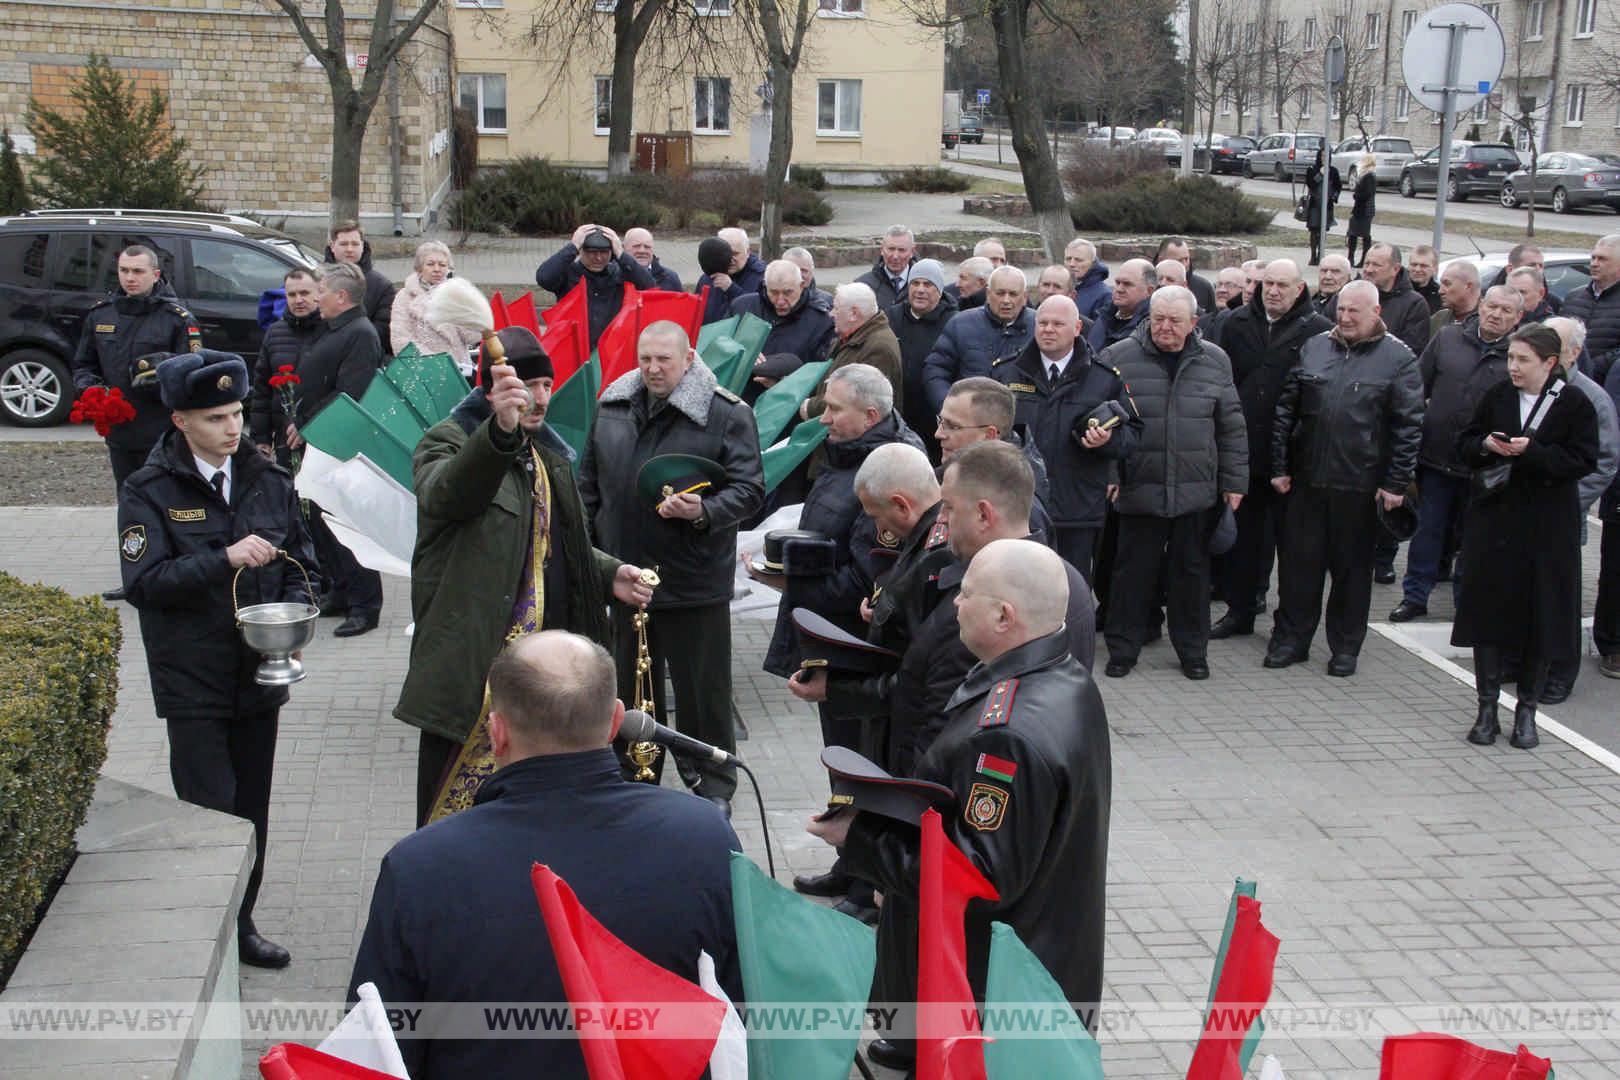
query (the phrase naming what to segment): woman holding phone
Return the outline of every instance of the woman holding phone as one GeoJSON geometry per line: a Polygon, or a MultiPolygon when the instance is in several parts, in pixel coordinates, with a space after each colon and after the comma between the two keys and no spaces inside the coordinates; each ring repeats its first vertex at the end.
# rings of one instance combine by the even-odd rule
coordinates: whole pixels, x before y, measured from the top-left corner
{"type": "Polygon", "coordinates": [[[1562,342],[1554,330],[1534,324],[1520,329],[1510,338],[1507,381],[1496,385],[1484,395],[1470,424],[1458,436],[1459,455],[1473,469],[1472,492],[1463,530],[1463,559],[1470,572],[1458,598],[1452,644],[1473,646],[1479,709],[1468,741],[1487,746],[1498,736],[1497,702],[1504,676],[1504,656],[1518,657],[1517,700],[1510,744],[1524,750],[1538,745],[1535,715],[1551,662],[1578,657],[1580,577],[1578,481],[1597,466],[1598,430],[1595,408],[1582,392],[1571,393],[1559,366],[1562,342]]]}

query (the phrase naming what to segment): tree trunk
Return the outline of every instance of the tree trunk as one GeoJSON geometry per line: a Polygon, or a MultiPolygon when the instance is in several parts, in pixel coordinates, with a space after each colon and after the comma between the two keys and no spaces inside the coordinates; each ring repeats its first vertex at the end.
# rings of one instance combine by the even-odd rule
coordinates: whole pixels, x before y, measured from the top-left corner
{"type": "Polygon", "coordinates": [[[333,85],[332,169],[329,206],[330,224],[346,221],[358,221],[360,214],[360,179],[364,137],[371,110],[365,106],[360,95],[354,90],[333,85]]]}
{"type": "Polygon", "coordinates": [[[794,71],[780,56],[773,56],[770,66],[772,98],[770,141],[763,185],[760,236],[761,258],[767,261],[779,258],[782,250],[782,203],[787,173],[791,163],[794,139],[792,109],[794,71]]]}
{"type": "Polygon", "coordinates": [[[1027,197],[1040,232],[1047,261],[1058,262],[1074,234],[1073,223],[1068,211],[1056,162],[1044,139],[1039,94],[1034,84],[1033,68],[1026,55],[1027,0],[998,0],[989,10],[996,35],[997,57],[1014,151],[1019,161],[1027,197]]]}
{"type": "Polygon", "coordinates": [[[607,167],[609,176],[627,176],[631,172],[633,123],[637,45],[632,34],[619,32],[620,28],[616,24],[610,107],[610,123],[607,167]]]}

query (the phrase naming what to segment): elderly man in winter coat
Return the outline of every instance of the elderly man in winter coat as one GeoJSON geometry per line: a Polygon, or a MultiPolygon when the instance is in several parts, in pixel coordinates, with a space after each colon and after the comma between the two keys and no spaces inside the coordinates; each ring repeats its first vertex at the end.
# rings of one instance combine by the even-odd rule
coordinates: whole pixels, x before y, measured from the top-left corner
{"type": "MultiPolygon", "coordinates": [[[[899,343],[871,289],[860,281],[836,288],[832,315],[837,339],[831,350],[828,377],[844,366],[863,363],[877,369],[889,380],[893,394],[893,405],[898,410],[902,408],[903,381],[899,343]]],[[[818,416],[825,410],[825,378],[821,387],[800,405],[800,419],[810,419],[818,416]]]]}
{"type": "Polygon", "coordinates": [[[1110,300],[1112,294],[1107,282],[1110,271],[1108,264],[1098,258],[1095,245],[1082,237],[1069,242],[1065,250],[1064,263],[1073,279],[1073,297],[1080,315],[1089,320],[1094,318],[1098,310],[1110,300]]]}
{"type": "Polygon", "coordinates": [[[947,324],[924,364],[924,379],[930,403],[937,412],[952,384],[964,378],[989,375],[996,361],[1016,355],[1033,339],[1034,315],[1027,309],[1028,285],[1021,269],[1003,266],[991,272],[985,307],[960,312],[947,324]]]}
{"type": "MultiPolygon", "coordinates": [[[[1417,481],[1421,497],[1416,534],[1411,539],[1401,601],[1389,615],[1391,622],[1405,622],[1427,614],[1427,600],[1437,580],[1445,550],[1459,548],[1463,513],[1468,500],[1470,468],[1463,462],[1456,445],[1458,433],[1472,421],[1480,401],[1491,387],[1507,378],[1508,337],[1521,321],[1523,298],[1510,286],[1500,285],[1488,290],[1476,316],[1442,328],[1418,359],[1427,405],[1423,421],[1423,436],[1418,456],[1417,481]]],[[[1458,563],[1452,570],[1452,591],[1459,592],[1465,567],[1458,563]]]]}
{"type": "Polygon", "coordinates": [[[1402,505],[1415,468],[1423,415],[1422,380],[1416,357],[1380,321],[1377,288],[1369,282],[1354,282],[1339,292],[1335,331],[1310,339],[1285,384],[1273,421],[1272,488],[1289,496],[1280,562],[1280,605],[1264,667],[1281,668],[1305,660],[1321,614],[1324,578],[1331,575],[1326,630],[1331,656],[1326,673],[1342,678],[1354,674],[1367,629],[1379,508],[1393,509],[1402,505]]]}
{"type": "MultiPolygon", "coordinates": [[[[1430,337],[1430,312],[1427,301],[1414,288],[1407,272],[1401,263],[1402,257],[1400,247],[1387,243],[1377,243],[1367,250],[1362,266],[1362,278],[1378,288],[1381,318],[1388,332],[1403,342],[1416,355],[1421,354],[1430,337]]],[[[1323,313],[1330,319],[1336,319],[1336,301],[1330,301],[1323,313]]]]}
{"type": "MultiPolygon", "coordinates": [[[[768,264],[759,292],[737,299],[731,306],[732,313],[752,315],[768,323],[771,328],[756,364],[764,364],[768,358],[792,355],[800,365],[823,360],[837,340],[830,308],[821,307],[804,284],[799,267],[784,258],[768,264]]],[[[744,400],[752,400],[769,382],[752,381],[744,400]]],[[[777,373],[777,378],[789,372],[782,370],[777,373]]]]}
{"type": "Polygon", "coordinates": [[[640,289],[656,289],[654,277],[623,249],[619,238],[611,229],[588,223],[577,228],[569,242],[539,266],[536,272],[536,282],[560,299],[581,282],[585,282],[590,344],[594,348],[603,331],[622,307],[625,283],[640,289]]]}
{"type": "Polygon", "coordinates": [[[1229,359],[1219,347],[1204,341],[1196,332],[1197,302],[1190,290],[1171,285],[1152,295],[1149,323],[1101,354],[1100,364],[1119,369],[1143,425],[1137,447],[1122,476],[1115,507],[1120,520],[1106,628],[1110,659],[1105,671],[1112,678],[1130,674],[1146,639],[1161,563],[1168,568],[1165,582],[1169,635],[1188,679],[1208,679],[1207,646],[1209,631],[1209,536],[1222,503],[1236,511],[1248,486],[1248,447],[1243,417],[1229,359]]]}
{"type": "Polygon", "coordinates": [[[902,414],[907,424],[922,437],[930,460],[937,462],[940,456],[938,443],[934,437],[937,414],[927,394],[924,379],[925,361],[948,322],[958,311],[945,292],[945,277],[942,265],[934,259],[923,259],[913,264],[904,300],[887,309],[886,316],[900,346],[902,374],[902,414]]]}

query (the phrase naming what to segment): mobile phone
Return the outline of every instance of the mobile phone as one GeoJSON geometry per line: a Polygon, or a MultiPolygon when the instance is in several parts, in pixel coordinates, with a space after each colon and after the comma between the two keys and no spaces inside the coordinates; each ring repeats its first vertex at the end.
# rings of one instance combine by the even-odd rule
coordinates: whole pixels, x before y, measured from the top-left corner
{"type": "Polygon", "coordinates": [[[1490,437],[1505,444],[1511,442],[1511,436],[1508,435],[1502,432],[1491,432],[1490,437]]]}

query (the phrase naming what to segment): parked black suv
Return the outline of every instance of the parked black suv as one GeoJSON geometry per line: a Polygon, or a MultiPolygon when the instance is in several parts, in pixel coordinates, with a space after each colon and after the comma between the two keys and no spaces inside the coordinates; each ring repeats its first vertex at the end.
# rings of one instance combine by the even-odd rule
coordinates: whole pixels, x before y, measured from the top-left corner
{"type": "Polygon", "coordinates": [[[22,426],[42,426],[64,422],[75,398],[68,366],[78,345],[85,312],[117,289],[117,253],[133,244],[144,244],[158,253],[164,277],[199,323],[205,347],[240,353],[252,363],[262,338],[257,319],[261,294],[282,287],[285,272],[297,266],[318,266],[321,256],[295,239],[238,216],[131,210],[43,211],[0,220],[0,418],[22,426]]]}
{"type": "MultiPolygon", "coordinates": [[[[1505,143],[1493,143],[1458,141],[1452,144],[1451,157],[1446,184],[1446,201],[1464,202],[1470,195],[1481,194],[1498,197],[1503,181],[1520,167],[1519,157],[1513,147],[1505,143]]],[[[1436,147],[1403,167],[1397,184],[1403,197],[1412,198],[1419,192],[1436,191],[1438,182],[1440,149],[1436,147]]]]}

